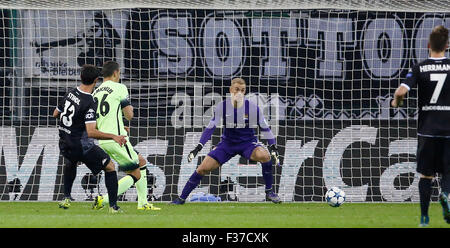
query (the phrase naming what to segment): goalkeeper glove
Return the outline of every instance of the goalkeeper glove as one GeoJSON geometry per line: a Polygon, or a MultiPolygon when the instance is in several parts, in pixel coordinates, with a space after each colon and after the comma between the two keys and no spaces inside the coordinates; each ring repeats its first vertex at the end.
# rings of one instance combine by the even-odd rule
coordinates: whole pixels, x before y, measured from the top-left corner
{"type": "Polygon", "coordinates": [[[268,148],[270,155],[272,159],[272,164],[274,164],[278,166],[280,165],[279,162],[279,154],[277,146],[274,144],[273,144],[268,147],[268,148]]]}
{"type": "Polygon", "coordinates": [[[195,149],[190,152],[188,156],[188,162],[191,162],[195,157],[198,153],[198,152],[202,150],[203,146],[203,145],[199,143],[195,148],[195,149]]]}

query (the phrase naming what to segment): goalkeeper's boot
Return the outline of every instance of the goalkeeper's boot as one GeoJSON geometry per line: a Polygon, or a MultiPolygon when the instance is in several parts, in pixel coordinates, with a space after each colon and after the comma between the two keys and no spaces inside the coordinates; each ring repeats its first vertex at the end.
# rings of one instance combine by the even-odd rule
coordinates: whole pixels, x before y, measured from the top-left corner
{"type": "Polygon", "coordinates": [[[70,207],[71,203],[71,199],[70,197],[66,197],[60,202],[59,203],[59,208],[68,209],[70,207]]]}
{"type": "Polygon", "coordinates": [[[441,192],[440,197],[439,195],[439,200],[443,210],[443,216],[447,223],[450,224],[450,208],[449,204],[448,193],[446,192],[441,192]]]}
{"type": "Polygon", "coordinates": [[[420,221],[419,227],[427,227],[429,224],[429,216],[426,216],[422,215],[420,221]]]}
{"type": "Polygon", "coordinates": [[[109,208],[109,212],[110,214],[123,213],[123,209],[122,211],[119,206],[115,205],[115,206],[109,208]]]}
{"type": "Polygon", "coordinates": [[[170,204],[177,205],[183,205],[185,202],[185,200],[179,197],[177,197],[177,198],[170,203],[170,204]]]}
{"type": "Polygon", "coordinates": [[[104,205],[103,207],[103,200],[104,200],[103,196],[99,195],[95,197],[94,203],[92,209],[97,210],[103,209],[104,205]]]}
{"type": "Polygon", "coordinates": [[[156,207],[152,204],[147,203],[142,206],[137,208],[139,210],[149,211],[152,210],[161,210],[161,208],[156,207]]]}
{"type": "Polygon", "coordinates": [[[271,188],[270,190],[266,190],[266,201],[272,201],[274,203],[281,203],[281,199],[279,197],[276,193],[275,194],[271,188]]]}

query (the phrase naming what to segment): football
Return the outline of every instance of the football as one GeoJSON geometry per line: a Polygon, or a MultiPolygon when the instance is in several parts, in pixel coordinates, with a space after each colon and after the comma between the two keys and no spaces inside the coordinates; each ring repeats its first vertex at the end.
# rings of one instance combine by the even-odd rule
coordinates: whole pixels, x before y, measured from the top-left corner
{"type": "Polygon", "coordinates": [[[346,196],[344,191],[337,187],[331,187],[326,193],[325,197],[328,204],[333,207],[338,207],[342,205],[345,201],[346,196]]]}

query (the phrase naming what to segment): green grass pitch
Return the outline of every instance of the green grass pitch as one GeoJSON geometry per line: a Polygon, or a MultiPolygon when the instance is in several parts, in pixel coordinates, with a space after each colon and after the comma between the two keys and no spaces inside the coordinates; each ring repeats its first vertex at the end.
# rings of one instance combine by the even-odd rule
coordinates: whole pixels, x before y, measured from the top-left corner
{"type": "MultiPolygon", "coordinates": [[[[324,227],[337,228],[403,228],[418,227],[420,210],[418,203],[347,203],[337,208],[330,207],[325,203],[284,203],[280,204],[266,203],[190,203],[180,206],[173,206],[166,203],[155,203],[155,206],[161,207],[162,211],[138,211],[135,203],[119,203],[124,213],[112,215],[105,209],[97,211],[90,209],[92,203],[86,202],[73,202],[71,207],[67,210],[59,209],[56,202],[0,202],[0,227],[5,228],[27,227],[48,228],[70,227],[89,228],[113,228],[117,227],[144,228],[169,228],[173,227],[182,228],[224,228],[243,227],[256,228],[263,227],[286,228],[324,227]]],[[[441,206],[437,203],[432,203],[430,207],[430,227],[448,228],[450,225],[443,220],[441,206]]]]}

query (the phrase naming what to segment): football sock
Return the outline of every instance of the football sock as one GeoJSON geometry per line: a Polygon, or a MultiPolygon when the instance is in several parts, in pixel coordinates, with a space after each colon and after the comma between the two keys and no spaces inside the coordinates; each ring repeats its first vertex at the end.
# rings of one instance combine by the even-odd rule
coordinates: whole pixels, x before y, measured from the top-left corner
{"type": "Polygon", "coordinates": [[[424,178],[420,178],[418,186],[419,188],[420,201],[421,211],[421,215],[424,216],[428,216],[428,211],[430,202],[432,187],[432,179],[424,178]]]}
{"type": "Polygon", "coordinates": [[[67,199],[68,198],[71,196],[71,191],[73,184],[74,181],[76,177],[77,167],[77,165],[70,162],[64,166],[64,177],[63,175],[64,181],[64,195],[67,199]]]}
{"type": "Polygon", "coordinates": [[[197,173],[197,171],[194,171],[194,172],[191,176],[183,189],[182,194],[179,196],[184,200],[186,200],[189,195],[192,191],[192,190],[196,188],[200,182],[203,176],[197,173]]]}
{"type": "Polygon", "coordinates": [[[147,196],[148,192],[147,183],[146,166],[144,166],[140,168],[141,177],[140,178],[136,183],[136,187],[138,198],[138,207],[142,207],[143,205],[148,203],[147,200],[147,196]]]}
{"type": "Polygon", "coordinates": [[[266,191],[271,189],[272,187],[273,180],[272,176],[272,162],[271,160],[267,161],[269,162],[261,163],[262,167],[262,173],[265,184],[265,187],[266,191]]]}
{"type": "Polygon", "coordinates": [[[109,206],[112,207],[116,205],[117,204],[118,188],[117,174],[116,171],[112,171],[108,172],[105,172],[105,185],[107,190],[109,202],[109,206]]]}
{"type": "MultiPolygon", "coordinates": [[[[132,185],[138,181],[133,175],[128,175],[126,176],[125,176],[118,181],[118,188],[117,195],[121,195],[122,194],[129,189],[132,185]]],[[[106,205],[108,202],[109,204],[109,198],[107,194],[104,198],[103,203],[103,205],[106,205]]]]}

